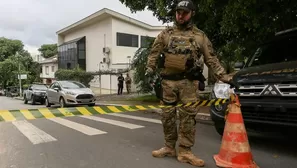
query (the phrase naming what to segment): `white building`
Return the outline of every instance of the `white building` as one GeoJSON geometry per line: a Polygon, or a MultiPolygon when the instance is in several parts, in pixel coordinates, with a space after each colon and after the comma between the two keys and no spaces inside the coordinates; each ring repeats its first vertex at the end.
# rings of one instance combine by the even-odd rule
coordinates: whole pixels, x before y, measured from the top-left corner
{"type": "Polygon", "coordinates": [[[53,56],[53,57],[45,59],[39,62],[39,63],[41,67],[42,71],[40,75],[40,79],[41,78],[43,83],[46,84],[50,84],[55,81],[55,72],[57,71],[58,67],[58,63],[57,56],[53,56]]]}
{"type": "MultiPolygon", "coordinates": [[[[105,8],[97,12],[62,29],[57,32],[58,38],[58,62],[59,68],[73,68],[77,66],[87,71],[95,72],[96,71],[105,69],[112,70],[119,70],[127,68],[134,55],[136,50],[145,45],[146,38],[155,38],[166,26],[153,26],[134,19],[109,9],[105,8]]],[[[107,76],[102,76],[102,88],[107,89],[111,88],[112,92],[115,92],[117,88],[117,76],[107,76]]],[[[89,84],[94,87],[99,87],[99,80],[95,80],[89,84]]],[[[136,88],[133,86],[132,90],[136,88]]]]}

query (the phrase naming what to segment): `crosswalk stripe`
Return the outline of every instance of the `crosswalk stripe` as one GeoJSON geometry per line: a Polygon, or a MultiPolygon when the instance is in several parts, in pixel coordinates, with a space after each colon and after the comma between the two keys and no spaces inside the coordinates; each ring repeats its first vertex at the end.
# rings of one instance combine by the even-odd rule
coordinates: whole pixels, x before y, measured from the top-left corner
{"type": "Polygon", "coordinates": [[[65,116],[76,116],[70,112],[69,112],[64,108],[58,108],[59,112],[60,112],[65,116]]]}
{"type": "Polygon", "coordinates": [[[26,110],[20,110],[21,113],[28,119],[35,119],[35,117],[31,114],[29,110],[25,109],[26,110]]]}
{"type": "Polygon", "coordinates": [[[99,113],[102,114],[106,114],[106,113],[101,107],[97,106],[93,108],[99,113]]]}
{"type": "Polygon", "coordinates": [[[48,142],[57,141],[57,139],[56,139],[50,135],[46,133],[40,129],[36,127],[32,124],[25,120],[21,120],[19,121],[13,121],[12,124],[25,136],[35,145],[36,144],[44,143],[48,142]]]}
{"type": "Polygon", "coordinates": [[[134,109],[127,105],[123,105],[125,106],[122,106],[125,110],[130,111],[136,111],[138,110],[134,109]]]}
{"type": "Polygon", "coordinates": [[[86,108],[82,107],[76,107],[76,109],[84,115],[91,115],[93,114],[89,112],[86,108]]]}
{"type": "Polygon", "coordinates": [[[39,109],[38,109],[41,114],[46,118],[55,118],[55,116],[46,108],[41,108],[39,109]]]}
{"type": "Polygon", "coordinates": [[[52,118],[48,119],[50,120],[57,123],[67,127],[75,130],[85,134],[88,135],[92,136],[93,135],[106,134],[107,132],[102,131],[88,126],[71,121],[66,119],[60,118],[52,118]]]}
{"type": "Polygon", "coordinates": [[[135,106],[140,110],[146,110],[148,109],[140,105],[135,106]]]}
{"type": "Polygon", "coordinates": [[[0,110],[0,116],[2,116],[2,118],[6,121],[15,121],[16,120],[14,116],[7,110],[0,110]]]}
{"type": "Polygon", "coordinates": [[[126,115],[117,113],[109,113],[111,114],[106,114],[108,115],[120,117],[129,119],[133,119],[143,121],[149,122],[153,123],[162,124],[162,122],[160,120],[147,118],[143,117],[134,116],[130,115],[126,115]]]}
{"type": "Polygon", "coordinates": [[[94,116],[79,116],[79,117],[88,119],[101,122],[106,123],[113,125],[116,125],[117,126],[126,128],[131,129],[143,128],[144,126],[128,123],[115,120],[108,119],[96,117],[94,116]]]}
{"type": "Polygon", "coordinates": [[[114,106],[107,106],[107,109],[108,107],[111,111],[116,113],[121,112],[121,111],[114,106]]]}

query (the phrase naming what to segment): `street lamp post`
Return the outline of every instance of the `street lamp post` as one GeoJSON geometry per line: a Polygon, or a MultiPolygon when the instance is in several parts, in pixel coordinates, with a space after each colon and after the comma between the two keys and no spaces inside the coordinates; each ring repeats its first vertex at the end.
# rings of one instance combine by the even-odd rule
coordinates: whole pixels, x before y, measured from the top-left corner
{"type": "Polygon", "coordinates": [[[101,79],[101,68],[102,60],[99,64],[99,78],[100,92],[100,96],[102,94],[102,90],[101,79]]]}
{"type": "Polygon", "coordinates": [[[130,62],[131,56],[127,56],[128,62],[128,68],[130,68],[130,62]]]}

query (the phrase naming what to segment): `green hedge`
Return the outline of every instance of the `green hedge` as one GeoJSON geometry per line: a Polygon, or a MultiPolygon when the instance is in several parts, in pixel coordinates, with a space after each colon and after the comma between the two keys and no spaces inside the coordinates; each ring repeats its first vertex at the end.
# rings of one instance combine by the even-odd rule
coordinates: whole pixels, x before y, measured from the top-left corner
{"type": "Polygon", "coordinates": [[[89,84],[94,78],[94,76],[91,72],[87,72],[77,68],[75,69],[59,69],[55,72],[55,76],[57,80],[69,80],[78,81],[84,84],[85,86],[90,87],[89,84]]]}

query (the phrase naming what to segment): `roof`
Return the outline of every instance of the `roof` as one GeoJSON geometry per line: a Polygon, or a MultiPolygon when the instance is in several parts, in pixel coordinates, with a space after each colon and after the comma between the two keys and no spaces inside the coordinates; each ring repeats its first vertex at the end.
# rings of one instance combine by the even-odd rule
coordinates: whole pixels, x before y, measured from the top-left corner
{"type": "Polygon", "coordinates": [[[132,24],[136,25],[145,29],[152,30],[161,30],[165,28],[165,26],[153,26],[141,21],[134,19],[130,17],[117,12],[106,8],[104,8],[100,10],[78,21],[56,32],[56,34],[66,34],[67,32],[72,30],[80,26],[88,25],[89,24],[93,21],[99,20],[98,21],[105,19],[109,17],[113,17],[129,23],[132,24]]]}
{"type": "Polygon", "coordinates": [[[53,63],[57,62],[58,58],[57,60],[57,55],[56,55],[52,57],[51,57],[39,62],[39,64],[53,63]]]}

